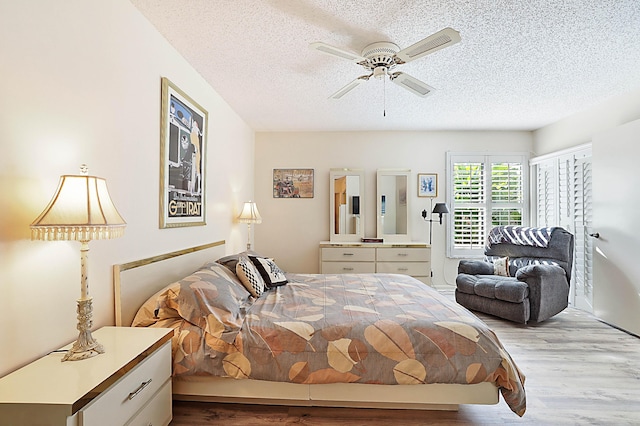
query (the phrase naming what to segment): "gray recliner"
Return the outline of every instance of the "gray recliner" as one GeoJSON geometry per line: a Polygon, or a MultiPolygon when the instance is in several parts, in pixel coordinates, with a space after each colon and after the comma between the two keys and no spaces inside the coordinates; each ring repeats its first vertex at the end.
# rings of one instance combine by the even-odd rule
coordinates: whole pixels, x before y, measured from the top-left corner
{"type": "Polygon", "coordinates": [[[520,323],[541,322],[557,314],[567,307],[573,259],[574,243],[574,236],[563,228],[534,228],[510,226],[499,226],[490,231],[485,249],[485,261],[471,260],[463,260],[459,262],[455,294],[456,301],[468,309],[485,313],[520,323]],[[506,261],[508,265],[508,276],[496,275],[496,266],[506,261]]]}

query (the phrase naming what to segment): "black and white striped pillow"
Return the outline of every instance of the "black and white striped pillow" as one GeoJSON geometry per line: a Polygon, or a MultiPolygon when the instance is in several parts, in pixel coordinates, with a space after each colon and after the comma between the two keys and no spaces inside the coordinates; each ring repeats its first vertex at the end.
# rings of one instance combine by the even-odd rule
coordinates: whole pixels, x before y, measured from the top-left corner
{"type": "Polygon", "coordinates": [[[249,256],[249,258],[260,274],[265,284],[266,290],[286,284],[288,281],[284,273],[275,263],[272,259],[253,256],[249,256]]]}
{"type": "Polygon", "coordinates": [[[236,265],[236,274],[244,286],[251,294],[253,296],[257,298],[265,291],[265,282],[256,268],[249,258],[244,256],[240,256],[236,265]]]}

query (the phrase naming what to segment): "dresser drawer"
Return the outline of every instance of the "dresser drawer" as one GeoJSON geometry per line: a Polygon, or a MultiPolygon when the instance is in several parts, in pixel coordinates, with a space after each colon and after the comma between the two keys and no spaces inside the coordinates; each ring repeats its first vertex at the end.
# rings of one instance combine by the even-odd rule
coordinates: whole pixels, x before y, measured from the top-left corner
{"type": "Polygon", "coordinates": [[[321,249],[321,261],[337,261],[360,262],[371,262],[375,261],[376,254],[375,253],[376,249],[367,247],[363,248],[359,247],[330,247],[321,249]]]}
{"type": "Polygon", "coordinates": [[[377,248],[376,259],[378,261],[389,262],[389,261],[393,262],[397,261],[401,262],[428,261],[430,260],[430,248],[397,248],[392,247],[388,248],[377,248]]]}
{"type": "Polygon", "coordinates": [[[376,271],[375,263],[371,262],[322,262],[321,269],[323,274],[336,274],[359,273],[375,273],[376,271]]]}
{"type": "Polygon", "coordinates": [[[171,374],[171,347],[169,341],[139,364],[81,411],[81,424],[93,426],[103,425],[108,426],[125,424],[132,416],[148,403],[157,391],[167,382],[171,374]]]}
{"type": "Polygon", "coordinates": [[[157,393],[147,404],[126,426],[147,426],[151,425],[156,426],[165,426],[170,423],[172,416],[172,392],[171,381],[169,378],[157,393]]]}
{"type": "Polygon", "coordinates": [[[394,273],[415,276],[426,276],[430,275],[429,262],[377,262],[376,272],[381,273],[394,273]]]}

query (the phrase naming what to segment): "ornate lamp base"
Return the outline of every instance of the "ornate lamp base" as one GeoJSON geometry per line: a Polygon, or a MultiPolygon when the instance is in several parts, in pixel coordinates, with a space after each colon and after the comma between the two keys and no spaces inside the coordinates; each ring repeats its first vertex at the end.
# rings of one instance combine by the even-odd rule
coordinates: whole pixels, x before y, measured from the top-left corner
{"type": "Polygon", "coordinates": [[[78,323],[77,328],[79,331],[78,339],[74,343],[72,347],[65,355],[61,361],[75,361],[89,358],[105,352],[104,347],[94,339],[91,334],[92,318],[92,298],[82,299],[77,301],[78,323]]]}

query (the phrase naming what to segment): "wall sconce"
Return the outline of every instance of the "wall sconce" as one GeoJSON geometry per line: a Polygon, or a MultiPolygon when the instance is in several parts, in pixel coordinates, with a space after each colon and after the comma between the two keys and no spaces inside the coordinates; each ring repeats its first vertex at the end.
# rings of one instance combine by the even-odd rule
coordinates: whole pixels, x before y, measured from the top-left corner
{"type": "Polygon", "coordinates": [[[61,175],[58,187],[52,199],[42,213],[31,224],[31,240],[61,241],[68,240],[81,242],[81,295],[77,302],[77,312],[79,336],[62,360],[80,360],[92,357],[105,352],[104,347],[91,336],[92,318],[92,299],[89,295],[88,282],[88,261],[89,241],[96,239],[109,239],[122,237],[126,223],[118,212],[111,199],[104,179],[88,175],[87,165],[81,165],[81,175],[61,175]]]}
{"type": "MultiPolygon", "coordinates": [[[[443,215],[449,213],[448,206],[444,203],[436,203],[435,207],[433,207],[431,214],[431,218],[427,219],[427,211],[426,209],[421,212],[422,217],[425,221],[429,222],[429,243],[431,246],[432,240],[432,223],[436,221],[433,219],[433,215],[437,213],[439,216],[438,220],[440,225],[442,225],[443,215]]],[[[433,204],[433,201],[430,202],[433,204]]]]}
{"type": "Polygon", "coordinates": [[[247,250],[251,250],[251,224],[254,223],[259,224],[262,220],[258,210],[255,202],[248,201],[250,202],[245,202],[241,213],[238,217],[238,222],[243,223],[247,223],[248,228],[247,245],[247,250]]]}

